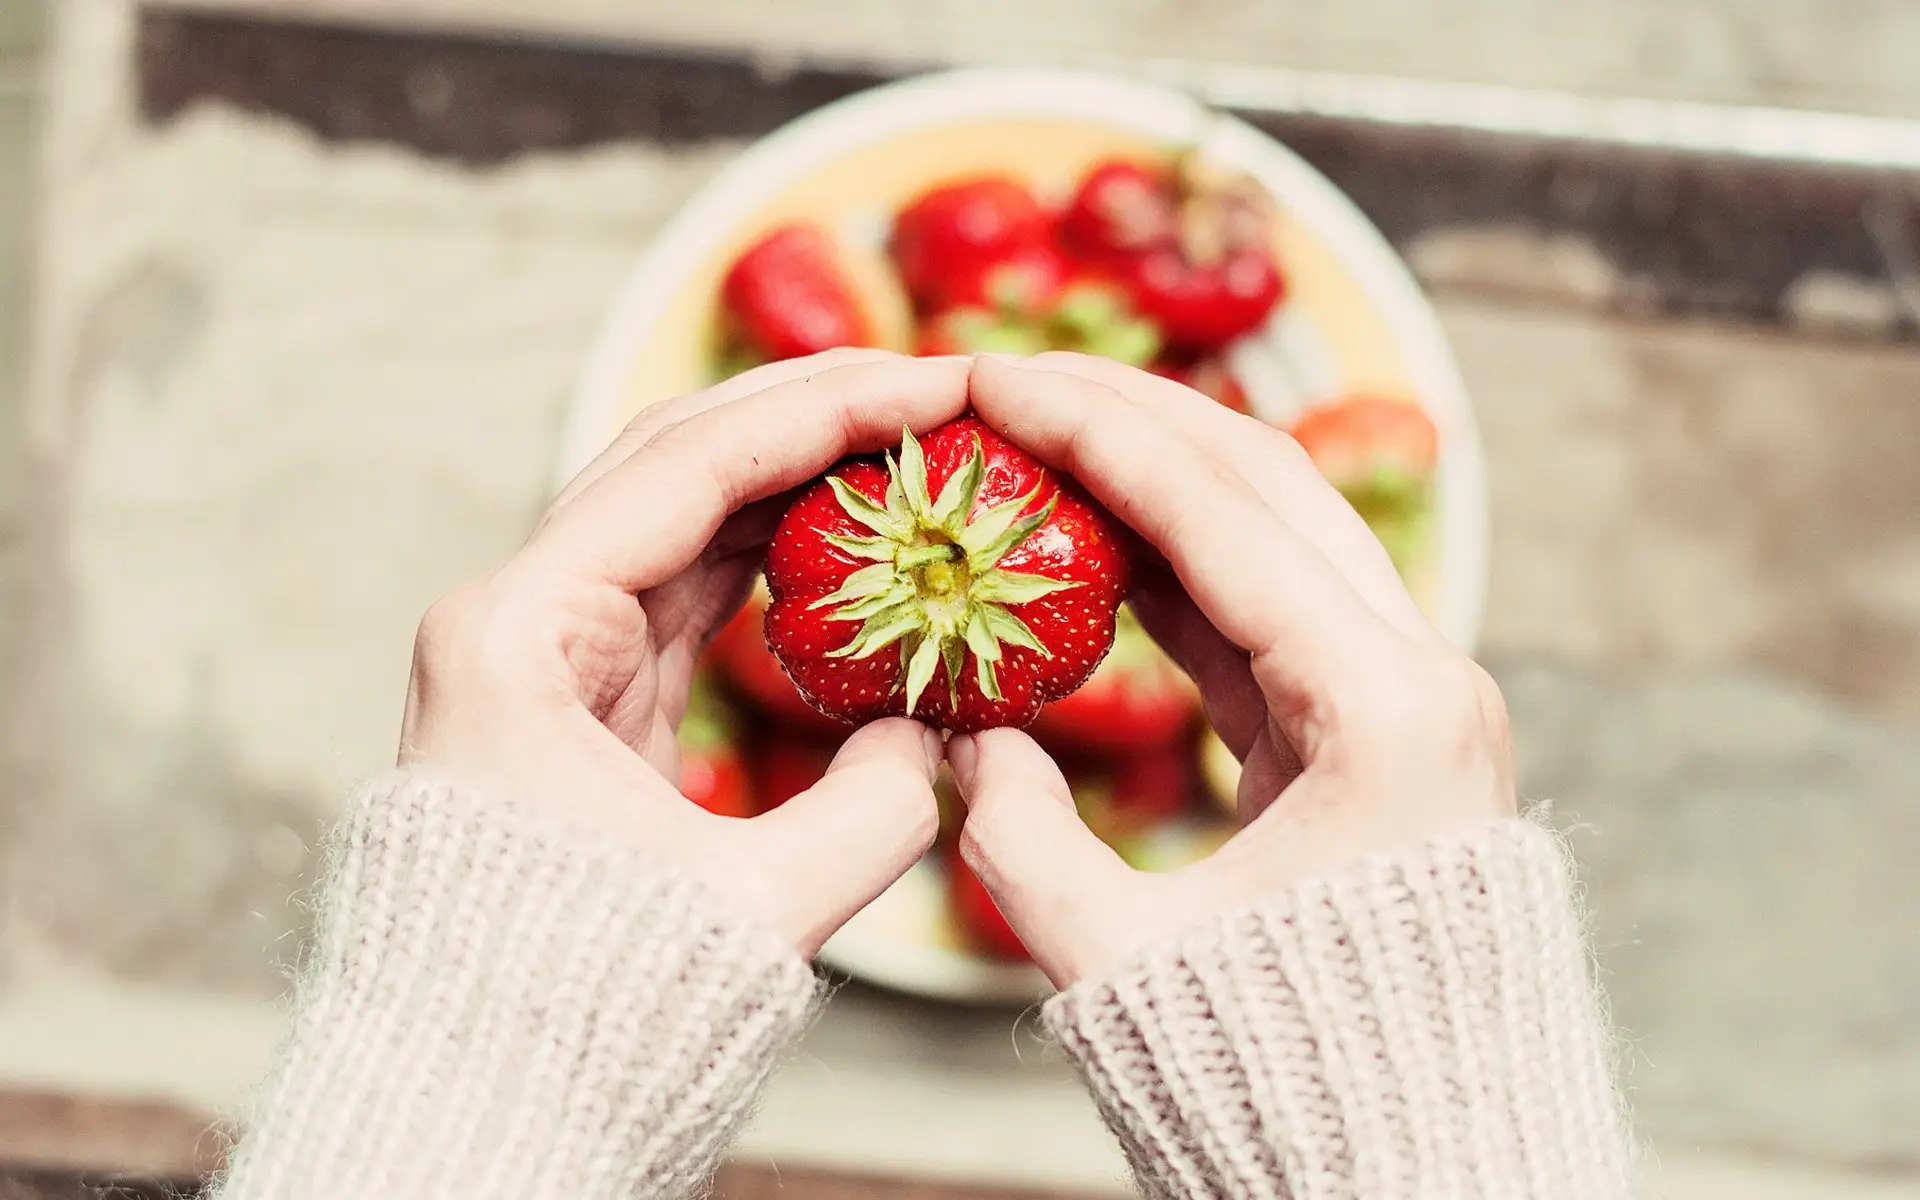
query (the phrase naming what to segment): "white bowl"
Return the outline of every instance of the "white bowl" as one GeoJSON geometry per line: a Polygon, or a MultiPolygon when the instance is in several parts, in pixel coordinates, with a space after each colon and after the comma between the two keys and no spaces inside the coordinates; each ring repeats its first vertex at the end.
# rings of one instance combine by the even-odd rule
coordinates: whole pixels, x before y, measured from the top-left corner
{"type": "MultiPolygon", "coordinates": [[[[1487,496],[1480,443],[1466,392],[1436,316],[1404,263],[1350,200],[1296,154],[1242,121],[1213,112],[1182,93],[1114,77],[1070,71],[970,70],[921,77],[883,86],[818,109],[755,144],[705,186],[663,230],[634,267],[575,391],[555,481],[569,480],[645,405],[702,386],[719,278],[733,255],[771,225],[798,217],[829,223],[848,242],[880,254],[888,215],[908,198],[947,177],[1004,168],[1058,192],[1089,162],[1109,154],[1191,147],[1258,180],[1280,202],[1282,260],[1291,284],[1289,299],[1271,328],[1237,348],[1232,363],[1258,416],[1283,424],[1302,406],[1351,390],[1389,391],[1418,401],[1441,431],[1434,568],[1414,589],[1441,632],[1470,652],[1479,632],[1487,573],[1487,496]]],[[[862,979],[906,992],[979,1003],[1028,1003],[1046,993],[1046,983],[1032,968],[984,961],[965,952],[946,934],[937,865],[925,862],[830,941],[822,960],[862,979]]]]}

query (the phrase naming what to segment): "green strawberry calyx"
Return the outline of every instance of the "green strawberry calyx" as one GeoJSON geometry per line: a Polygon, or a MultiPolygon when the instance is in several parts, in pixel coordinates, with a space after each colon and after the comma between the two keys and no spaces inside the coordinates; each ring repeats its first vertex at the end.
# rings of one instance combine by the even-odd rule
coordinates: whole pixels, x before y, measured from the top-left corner
{"type": "Polygon", "coordinates": [[[944,318],[944,329],[951,341],[969,351],[1033,355],[1049,350],[1069,350],[1112,359],[1132,366],[1144,366],[1153,360],[1163,346],[1157,325],[1133,313],[1122,296],[1111,286],[1092,282],[1070,284],[1046,311],[1037,311],[1020,279],[1002,276],[990,288],[991,307],[954,308],[944,318]]]}
{"type": "Polygon", "coordinates": [[[881,506],[833,475],[827,479],[844,514],[871,534],[858,536],[816,531],[833,546],[870,564],[852,572],[834,592],[811,603],[810,609],[831,609],[830,620],[861,623],[851,640],[828,657],[864,659],[897,644],[908,715],[913,714],[935,674],[944,669],[951,699],[957,704],[961,671],[971,651],[980,692],[990,700],[1003,699],[996,668],[1009,645],[1027,648],[1049,659],[1052,653],[1010,608],[1082,584],[1001,568],[998,563],[1050,519],[1058,503],[1057,495],[1035,513],[1022,516],[1038,489],[971,514],[985,475],[985,452],[977,435],[970,460],[947,480],[936,499],[930,495],[925,456],[910,429],[905,429],[898,457],[886,455],[889,483],[881,506]]]}

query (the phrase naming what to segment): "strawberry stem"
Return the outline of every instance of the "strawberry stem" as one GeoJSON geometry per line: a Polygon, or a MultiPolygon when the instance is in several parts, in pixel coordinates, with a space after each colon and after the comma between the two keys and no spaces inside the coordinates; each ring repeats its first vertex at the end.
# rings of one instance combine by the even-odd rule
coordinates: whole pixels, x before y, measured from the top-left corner
{"type": "Polygon", "coordinates": [[[951,562],[960,556],[960,549],[951,543],[943,543],[914,547],[909,547],[898,552],[894,558],[895,565],[903,569],[910,570],[934,564],[951,562]]]}

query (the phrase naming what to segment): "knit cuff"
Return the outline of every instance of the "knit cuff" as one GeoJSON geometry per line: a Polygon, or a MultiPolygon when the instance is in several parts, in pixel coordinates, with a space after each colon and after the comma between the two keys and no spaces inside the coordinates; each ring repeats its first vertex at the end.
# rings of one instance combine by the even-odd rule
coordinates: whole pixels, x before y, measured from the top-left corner
{"type": "Polygon", "coordinates": [[[1524,820],[1480,826],[1360,862],[1223,917],[1164,946],[1110,978],[1080,983],[1047,1003],[1044,1022],[1082,1071],[1148,1195],[1165,1198],[1446,1196],[1612,1198],[1629,1195],[1629,1159],[1563,847],[1551,832],[1524,820]]]}
{"type": "Polygon", "coordinates": [[[374,781],[356,798],[338,842],[321,909],[316,952],[298,989],[293,1035],[222,1190],[220,1200],[317,1200],[352,1196],[601,1198],[680,1194],[703,1180],[780,1055],[806,1026],[822,993],[820,982],[791,947],[743,919],[681,874],[549,820],[504,807],[420,772],[394,772],[374,781]]]}

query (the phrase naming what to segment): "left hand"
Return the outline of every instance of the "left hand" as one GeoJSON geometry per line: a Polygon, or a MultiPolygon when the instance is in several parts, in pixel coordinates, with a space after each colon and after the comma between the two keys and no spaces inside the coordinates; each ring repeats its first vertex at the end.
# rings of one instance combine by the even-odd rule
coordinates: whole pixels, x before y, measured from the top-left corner
{"type": "Polygon", "coordinates": [[[650,407],[559,496],[526,546],[497,571],[438,600],[419,627],[399,757],[402,765],[429,765],[482,790],[669,862],[810,956],[844,921],[909,868],[932,842],[939,820],[931,783],[941,758],[940,737],[917,722],[896,718],[868,725],[850,737],[820,784],[773,812],[745,821],[710,815],[679,795],[677,735],[698,653],[744,600],[787,491],[819,475],[844,456],[897,444],[903,424],[922,432],[956,416],[966,406],[968,363],[961,359],[908,359],[876,351],[838,351],[756,369],[708,390],[650,407]]]}

